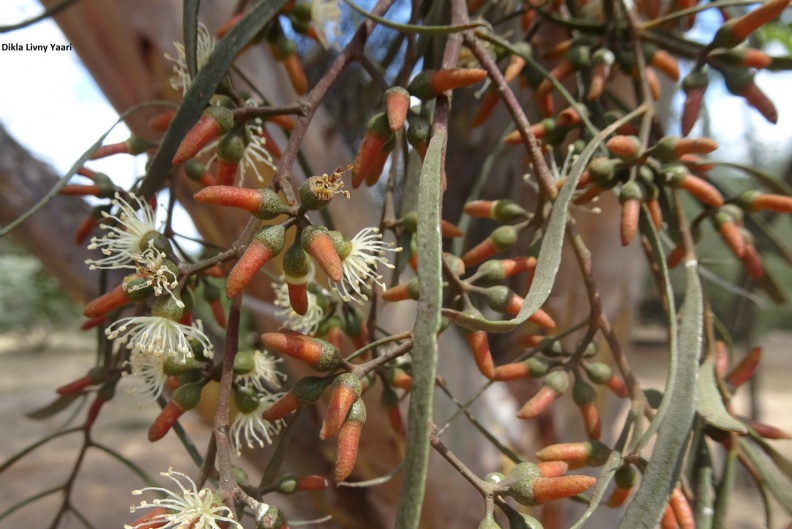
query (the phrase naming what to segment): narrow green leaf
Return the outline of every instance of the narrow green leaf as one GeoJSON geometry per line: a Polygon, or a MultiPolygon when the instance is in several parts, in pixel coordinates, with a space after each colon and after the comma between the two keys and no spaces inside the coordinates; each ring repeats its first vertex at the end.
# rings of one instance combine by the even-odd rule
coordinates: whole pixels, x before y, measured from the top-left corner
{"type": "Polygon", "coordinates": [[[742,423],[729,414],[723,402],[722,396],[718,387],[715,375],[715,364],[713,356],[709,356],[700,366],[698,375],[696,397],[696,412],[701,415],[705,422],[721,430],[745,433],[746,429],[742,423]]]}
{"type": "Polygon", "coordinates": [[[197,72],[197,37],[198,15],[200,4],[200,0],[184,0],[183,9],[183,35],[186,64],[190,78],[194,78],[197,72]]]}
{"type": "Polygon", "coordinates": [[[542,306],[549,296],[560,265],[569,205],[578,182],[589,161],[603,140],[624,123],[643,111],[639,108],[601,131],[589,143],[581,153],[572,167],[565,183],[555,200],[538,256],[534,279],[520,311],[513,319],[502,321],[495,321],[474,318],[462,312],[444,308],[442,314],[466,329],[500,333],[507,333],[521,325],[542,306]]]}
{"type": "Polygon", "coordinates": [[[755,447],[753,443],[742,437],[739,442],[742,451],[754,467],[759,475],[764,485],[788,513],[792,515],[792,488],[789,483],[780,479],[775,468],[769,464],[765,456],[755,447]]]}
{"type": "Polygon", "coordinates": [[[702,347],[703,303],[701,287],[695,260],[687,260],[685,264],[686,285],[684,302],[682,308],[679,341],[679,360],[676,370],[669,375],[675,380],[672,390],[664,393],[664,402],[667,398],[674,405],[669,408],[661,428],[658,433],[655,446],[639,487],[620,524],[620,529],[653,529],[659,522],[679,475],[687,441],[695,413],[695,379],[702,347]]]}
{"type": "Polygon", "coordinates": [[[749,434],[754,441],[765,453],[773,462],[778,470],[785,474],[788,479],[792,481],[792,462],[777,451],[752,429],[749,429],[749,434]]]}
{"type": "Polygon", "coordinates": [[[139,194],[148,199],[161,188],[172,167],[172,160],[183,138],[197,121],[226,74],[231,64],[243,46],[257,34],[271,18],[275,16],[286,0],[259,0],[249,11],[225,36],[217,45],[204,66],[195,76],[156,153],[152,161],[147,174],[140,187],[139,194]]]}
{"type": "MultiPolygon", "coordinates": [[[[668,330],[669,342],[669,364],[666,385],[662,394],[669,395],[674,393],[677,380],[674,374],[679,370],[679,339],[677,325],[677,316],[673,291],[665,257],[657,230],[650,219],[647,207],[643,206],[640,213],[639,226],[642,235],[648,242],[651,250],[653,262],[657,265],[662,284],[657,286],[660,294],[668,300],[668,304],[666,312],[666,326],[668,330]]],[[[646,444],[662,425],[668,411],[673,404],[671,398],[662,398],[656,413],[648,427],[638,438],[636,434],[637,441],[631,446],[631,451],[637,451],[646,444]]]]}
{"type": "Polygon", "coordinates": [[[33,420],[43,420],[49,418],[66,409],[75,401],[84,396],[83,392],[74,394],[58,396],[54,401],[40,408],[26,413],[26,417],[33,420]]]}
{"type": "Polygon", "coordinates": [[[433,396],[436,368],[437,333],[441,324],[440,312],[442,300],[442,243],[440,235],[441,203],[440,174],[445,135],[435,134],[430,141],[419,182],[417,239],[418,251],[418,275],[420,296],[414,328],[413,366],[412,371],[413,379],[409,406],[403,479],[395,526],[398,529],[414,529],[418,527],[425,489],[431,433],[433,396]]]}

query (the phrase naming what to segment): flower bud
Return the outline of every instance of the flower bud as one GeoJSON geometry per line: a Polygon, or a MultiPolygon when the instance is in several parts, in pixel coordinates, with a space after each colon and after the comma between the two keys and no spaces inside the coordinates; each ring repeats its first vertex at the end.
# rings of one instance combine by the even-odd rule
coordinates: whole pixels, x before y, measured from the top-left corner
{"type": "Polygon", "coordinates": [[[181,385],[171,396],[171,399],[152,424],[148,432],[148,438],[150,442],[156,441],[165,436],[183,413],[195,407],[199,403],[201,396],[201,391],[206,381],[200,381],[181,385]]]}
{"type": "Polygon", "coordinates": [[[390,130],[394,132],[401,129],[406,119],[410,104],[410,94],[406,89],[400,86],[394,86],[386,91],[384,97],[384,105],[386,110],[386,114],[390,130]]]}
{"type": "Polygon", "coordinates": [[[293,388],[267,408],[262,415],[263,419],[271,422],[284,418],[298,408],[316,402],[321,396],[325,389],[333,379],[326,377],[318,377],[308,376],[302,378],[295,384],[293,388]]]}
{"type": "Polygon", "coordinates": [[[375,161],[384,149],[386,144],[394,136],[389,126],[388,119],[384,113],[379,113],[372,117],[369,121],[366,127],[366,133],[356,156],[352,173],[352,187],[357,188],[363,181],[367,181],[371,173],[375,173],[375,161]]]}
{"type": "Polygon", "coordinates": [[[485,286],[490,286],[499,284],[505,279],[527,270],[531,277],[536,266],[536,257],[516,257],[516,258],[500,260],[488,260],[481,264],[474,277],[476,283],[485,286]]]}
{"type": "Polygon", "coordinates": [[[306,75],[298,54],[296,44],[287,38],[280,38],[277,45],[276,59],[283,63],[285,69],[288,77],[295,91],[298,95],[303,95],[307,93],[308,88],[308,84],[306,75]]]}
{"type": "Polygon", "coordinates": [[[550,445],[542,449],[535,454],[537,458],[543,461],[564,461],[568,463],[570,469],[576,469],[586,466],[590,466],[594,467],[601,466],[606,462],[612,450],[599,441],[593,440],[588,441],[576,443],[563,443],[550,445]]]}
{"type": "Polygon", "coordinates": [[[540,472],[542,478],[546,478],[559,477],[564,475],[569,468],[568,464],[563,461],[549,461],[545,462],[535,463],[540,472]]]}
{"type": "Polygon", "coordinates": [[[678,163],[664,165],[662,171],[662,175],[669,186],[683,189],[692,195],[701,203],[713,207],[721,207],[724,203],[723,197],[715,187],[703,180],[690,174],[685,165],[678,163]]]}
{"type": "Polygon", "coordinates": [[[462,258],[466,268],[484,261],[496,253],[509,248],[517,242],[518,232],[513,226],[500,226],[493,231],[489,237],[464,254],[462,258]]]}
{"type": "Polygon", "coordinates": [[[572,396],[574,402],[581,412],[586,433],[588,438],[598,440],[601,435],[601,423],[600,418],[596,404],[596,393],[592,386],[587,383],[579,377],[577,377],[573,389],[572,396]]]}
{"type": "Polygon", "coordinates": [[[754,190],[749,190],[740,194],[735,200],[735,204],[748,213],[752,213],[758,211],[770,211],[778,213],[792,213],[792,197],[773,194],[764,194],[754,190]]]}
{"type": "Polygon", "coordinates": [[[398,396],[394,390],[388,385],[384,385],[381,395],[381,403],[386,410],[390,424],[394,431],[401,436],[405,436],[405,428],[399,407],[399,401],[398,396]]]}
{"type": "Polygon", "coordinates": [[[162,132],[166,131],[170,124],[177,111],[174,109],[169,109],[158,114],[153,117],[148,121],[147,125],[150,130],[157,132],[162,132]]]}
{"type": "Polygon", "coordinates": [[[286,474],[279,479],[275,486],[277,491],[283,494],[290,495],[296,492],[321,490],[327,487],[328,484],[327,479],[322,476],[315,475],[297,476],[293,474],[286,474]]]}
{"type": "Polygon", "coordinates": [[[682,82],[682,88],[686,95],[681,120],[681,128],[683,136],[687,136],[692,129],[698,117],[705,93],[709,83],[709,78],[706,72],[701,69],[695,69],[686,75],[682,82]]]}
{"type": "Polygon", "coordinates": [[[283,260],[283,269],[288,290],[290,305],[295,312],[300,315],[305,315],[308,309],[307,284],[313,276],[312,272],[313,268],[308,256],[301,246],[295,243],[285,252],[283,260]]]}
{"type": "Polygon", "coordinates": [[[325,340],[295,333],[286,334],[282,333],[264,333],[261,337],[264,346],[274,351],[307,363],[314,370],[320,372],[332,372],[341,365],[341,358],[337,349],[325,340]]]}
{"type": "Polygon", "coordinates": [[[725,378],[725,381],[733,388],[737,388],[749,380],[754,374],[761,359],[762,351],[762,347],[756,346],[750,350],[746,356],[733,368],[725,378]]]}
{"type": "Polygon", "coordinates": [[[336,282],[341,282],[343,272],[341,260],[326,227],[317,225],[305,227],[302,233],[301,240],[302,247],[317,263],[327,275],[331,279],[336,282]]]}
{"type": "Polygon", "coordinates": [[[717,142],[710,138],[682,138],[674,136],[665,136],[658,141],[652,150],[652,156],[662,162],[669,162],[675,160],[679,160],[684,154],[707,154],[715,151],[718,147],[717,142]]]}
{"type": "Polygon", "coordinates": [[[267,226],[258,231],[237,263],[229,274],[226,285],[226,296],[230,299],[241,293],[262,266],[281,252],[285,243],[285,228],[280,225],[267,226]]]}
{"type": "Polygon", "coordinates": [[[217,147],[217,173],[216,178],[217,184],[224,186],[230,186],[234,184],[235,179],[239,164],[244,155],[245,147],[245,141],[241,132],[235,129],[222,137],[217,147]]]}
{"type": "Polygon", "coordinates": [[[83,315],[89,318],[95,318],[104,316],[117,309],[127,304],[147,298],[154,293],[153,287],[147,284],[144,278],[141,278],[135,274],[133,274],[124,279],[123,283],[88,303],[84,309],[83,315]]]}
{"type": "Polygon", "coordinates": [[[724,70],[724,78],[727,89],[733,94],[744,98],[748,104],[760,112],[765,119],[773,124],[777,123],[778,118],[778,114],[774,104],[755,84],[753,74],[744,69],[734,70],[724,70]]]}
{"type": "Polygon", "coordinates": [[[399,284],[384,291],[381,296],[383,300],[391,302],[398,301],[402,301],[407,299],[418,300],[419,298],[419,285],[418,278],[414,278],[407,282],[399,284]]]}
{"type": "Polygon", "coordinates": [[[495,368],[487,338],[487,333],[483,331],[474,331],[472,332],[466,332],[466,338],[473,352],[474,359],[478,368],[482,375],[491,380],[495,378],[495,368]]]}
{"type": "Polygon", "coordinates": [[[629,496],[632,489],[637,484],[638,478],[637,473],[633,467],[628,464],[623,464],[616,472],[614,477],[615,487],[607,503],[607,507],[616,508],[620,508],[629,496]]]}
{"type": "Polygon", "coordinates": [[[476,200],[469,202],[464,206],[463,211],[473,217],[494,219],[503,222],[507,222],[526,217],[529,213],[513,201],[508,199],[502,199],[493,201],[476,200]]]}
{"type": "Polygon", "coordinates": [[[622,205],[622,209],[620,229],[621,242],[622,246],[628,246],[637,231],[641,203],[644,197],[640,185],[634,181],[629,181],[623,185],[619,195],[619,200],[622,205]]]}
{"type": "Polygon", "coordinates": [[[126,141],[120,143],[104,145],[98,148],[91,156],[91,160],[101,159],[116,154],[129,154],[134,156],[143,153],[154,145],[144,139],[135,135],[131,135],[126,141]]]}
{"type": "Polygon", "coordinates": [[[713,222],[724,241],[738,259],[743,256],[745,251],[746,245],[739,228],[735,222],[732,216],[721,209],[720,211],[713,216],[713,222]]]}
{"type": "Polygon", "coordinates": [[[194,158],[191,158],[184,163],[183,166],[185,173],[191,180],[198,182],[203,186],[207,187],[215,185],[216,181],[213,175],[209,171],[205,164],[194,158]]]}
{"type": "Polygon", "coordinates": [[[634,162],[638,157],[641,152],[641,141],[637,136],[627,135],[618,135],[610,139],[606,144],[608,151],[628,163],[634,162]]]}
{"type": "Polygon", "coordinates": [[[213,105],[206,109],[197,123],[187,134],[180,145],[172,161],[172,165],[179,165],[193,157],[205,146],[215,138],[228,133],[232,128],[234,124],[234,119],[232,111],[222,106],[213,105]]]}
{"type": "Polygon", "coordinates": [[[273,191],[269,189],[252,189],[221,185],[215,185],[205,188],[195,194],[194,198],[197,202],[241,209],[246,211],[255,217],[264,220],[271,220],[284,213],[285,208],[279,196],[273,191]]]}
{"type": "Polygon", "coordinates": [[[336,459],[335,479],[337,483],[346,480],[353,470],[357,456],[359,440],[363,425],[366,420],[366,409],[362,399],[357,399],[350,406],[343,423],[340,427],[336,459]]]}
{"type": "Polygon", "coordinates": [[[534,418],[546,410],[551,403],[558,397],[564,394],[567,390],[569,386],[569,378],[567,372],[560,370],[549,372],[544,380],[544,386],[517,412],[517,417],[523,419],[530,419],[534,418]]]}
{"type": "Polygon", "coordinates": [[[590,161],[587,169],[594,183],[601,189],[609,189],[615,186],[617,182],[616,177],[616,168],[621,164],[620,160],[599,157],[590,161]]]}
{"type": "Polygon", "coordinates": [[[89,387],[103,383],[107,377],[107,369],[103,366],[99,365],[90,369],[86,375],[72,382],[59,387],[55,391],[60,395],[74,395],[89,387]]]}
{"type": "Polygon", "coordinates": [[[425,116],[409,113],[407,118],[409,127],[406,135],[408,143],[416,149],[422,160],[425,156],[431,134],[431,124],[425,116]]]}
{"type": "Polygon", "coordinates": [[[425,70],[416,75],[410,83],[407,88],[410,94],[423,101],[426,101],[434,98],[449,90],[467,87],[482,81],[486,76],[486,71],[482,69],[472,68],[458,68],[437,71],[429,70],[425,70]]]}
{"type": "Polygon", "coordinates": [[[337,433],[346,417],[352,405],[360,396],[362,391],[362,387],[360,379],[355,375],[351,373],[342,373],[336,377],[333,383],[330,400],[325,415],[319,437],[322,441],[331,437],[337,433]]]}
{"type": "Polygon", "coordinates": [[[739,17],[727,21],[720,27],[707,47],[708,49],[725,48],[733,48],[742,42],[755,30],[776,18],[789,4],[789,0],[771,0],[767,2],[739,17]]]}

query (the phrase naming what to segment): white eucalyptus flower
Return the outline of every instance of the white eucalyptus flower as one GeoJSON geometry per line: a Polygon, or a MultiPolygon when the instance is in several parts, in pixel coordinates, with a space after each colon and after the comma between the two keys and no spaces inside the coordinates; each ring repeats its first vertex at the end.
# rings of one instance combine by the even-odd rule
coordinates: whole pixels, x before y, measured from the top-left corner
{"type": "Polygon", "coordinates": [[[145,529],[151,527],[156,527],[160,529],[221,529],[221,522],[223,527],[242,529],[242,525],[235,520],[230,509],[224,505],[218,496],[208,488],[198,490],[194,481],[188,476],[169,468],[168,473],[160,473],[175,482],[181,491],[174,492],[162,487],[149,487],[139,490],[132,491],[132,495],[140,495],[147,491],[152,491],[164,494],[165,498],[155,499],[150,502],[143,500],[138,506],[130,505],[130,512],[134,512],[139,509],[163,508],[168,511],[146,519],[142,522],[124,525],[124,529],[145,529]],[[183,478],[189,483],[188,488],[177,478],[183,478]]]}
{"type": "Polygon", "coordinates": [[[239,410],[230,427],[229,436],[232,447],[238,457],[240,455],[243,443],[250,449],[255,448],[256,443],[259,447],[272,443],[272,437],[278,433],[286,422],[282,419],[272,422],[263,419],[262,414],[274,402],[280,398],[281,394],[268,394],[258,395],[258,405],[248,410],[239,410]]]}
{"type": "MultiPolygon", "coordinates": [[[[175,63],[173,67],[173,75],[170,80],[171,87],[177,90],[181,90],[184,96],[193,81],[188,71],[185,48],[183,44],[179,42],[173,42],[177,52],[177,57],[175,58],[166,53],[164,58],[175,63]]],[[[197,29],[196,57],[197,69],[200,70],[207,62],[217,42],[203,23],[199,23],[197,29]]]]}
{"type": "Polygon", "coordinates": [[[381,280],[382,276],[377,272],[378,263],[392,269],[394,268],[383,255],[386,251],[400,252],[402,247],[394,248],[392,243],[386,243],[381,240],[382,236],[378,228],[371,227],[362,229],[352,240],[347,241],[347,252],[340,251],[339,255],[342,260],[343,277],[340,283],[330,282],[332,288],[339,294],[343,301],[354,301],[362,305],[369,297],[362,290],[372,290],[368,283],[370,279],[384,290],[386,286],[381,280]]]}
{"type": "Polygon", "coordinates": [[[305,315],[298,315],[291,307],[288,291],[288,287],[282,275],[281,282],[272,285],[276,295],[274,304],[282,309],[276,311],[275,314],[285,319],[283,325],[287,328],[303,334],[312,334],[316,332],[320,323],[324,317],[324,309],[319,305],[317,295],[309,290],[307,291],[308,307],[305,315]]]}
{"type": "Polygon", "coordinates": [[[105,257],[98,260],[85,260],[91,270],[99,269],[136,268],[134,257],[140,255],[145,246],[141,247],[144,240],[156,231],[154,210],[144,201],[130,193],[130,203],[123,199],[117,192],[112,204],[121,210],[116,216],[103,211],[102,215],[106,218],[115,221],[115,225],[100,223],[100,228],[107,230],[107,234],[101,238],[93,237],[87,248],[91,250],[99,249],[105,257]]]}
{"type": "Polygon", "coordinates": [[[277,389],[281,387],[281,381],[287,379],[286,375],[278,370],[277,364],[283,362],[282,358],[277,358],[267,352],[256,350],[252,353],[254,367],[250,372],[243,374],[236,374],[235,381],[239,384],[246,387],[251,387],[259,393],[268,393],[270,388],[275,388],[277,389]]]}
{"type": "Polygon", "coordinates": [[[163,356],[183,364],[188,358],[193,358],[193,353],[189,343],[189,339],[196,339],[203,347],[203,355],[209,358],[213,357],[213,346],[202,330],[201,321],[196,321],[194,326],[183,325],[169,318],[157,316],[140,316],[121,319],[108,326],[105,333],[109,339],[125,343],[127,348],[132,350],[133,355],[138,353],[150,356],[163,356]]]}

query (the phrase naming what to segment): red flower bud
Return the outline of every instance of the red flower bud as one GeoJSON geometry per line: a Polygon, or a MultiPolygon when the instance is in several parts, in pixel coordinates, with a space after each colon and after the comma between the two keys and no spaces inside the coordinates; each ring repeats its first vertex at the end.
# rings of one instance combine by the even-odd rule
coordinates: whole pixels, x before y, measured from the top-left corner
{"type": "Polygon", "coordinates": [[[282,251],[285,241],[285,228],[281,225],[263,227],[256,235],[247,248],[228,276],[226,287],[226,296],[230,299],[241,293],[262,266],[272,258],[282,251]]]}
{"type": "Polygon", "coordinates": [[[302,248],[311,256],[327,275],[331,279],[336,282],[341,282],[343,270],[341,260],[337,252],[327,229],[323,226],[316,225],[305,228],[302,233],[301,242],[302,248]]]}
{"type": "Polygon", "coordinates": [[[285,334],[281,333],[265,333],[260,336],[264,346],[274,351],[307,363],[313,369],[320,372],[330,372],[336,369],[341,363],[341,358],[337,349],[328,342],[321,339],[296,333],[285,334]]]}
{"type": "Polygon", "coordinates": [[[187,134],[180,145],[172,161],[173,165],[179,165],[193,157],[205,146],[214,139],[229,132],[232,128],[234,124],[234,118],[231,110],[223,106],[215,105],[206,109],[199,120],[187,134]]]}
{"type": "Polygon", "coordinates": [[[262,220],[270,220],[283,213],[284,206],[276,192],[269,189],[252,189],[221,185],[214,185],[203,189],[194,195],[194,199],[201,203],[241,209],[262,220]]]}
{"type": "Polygon", "coordinates": [[[351,373],[343,373],[334,379],[330,400],[324,418],[319,436],[320,440],[325,440],[331,437],[337,433],[341,427],[353,403],[360,397],[362,390],[360,379],[355,375],[351,373]]]}
{"type": "Polygon", "coordinates": [[[177,111],[175,109],[171,109],[160,113],[153,117],[149,120],[147,125],[150,130],[157,132],[164,132],[169,126],[171,122],[177,111]]]}
{"type": "Polygon", "coordinates": [[[466,334],[467,340],[473,352],[474,359],[478,368],[482,375],[491,380],[495,378],[495,369],[487,338],[487,333],[483,331],[473,331],[466,334]]]}
{"type": "Polygon", "coordinates": [[[754,374],[761,359],[762,351],[762,347],[756,346],[751,349],[748,353],[731,371],[725,378],[725,381],[735,389],[749,380],[754,374]]]}
{"type": "Polygon", "coordinates": [[[516,243],[518,235],[517,230],[512,226],[502,226],[497,228],[491,233],[489,237],[464,254],[462,258],[466,268],[484,261],[496,253],[504,250],[510,247],[516,243]]]}
{"type": "MultiPolygon", "coordinates": [[[[366,133],[356,156],[352,173],[352,188],[358,188],[362,182],[369,180],[369,175],[376,173],[377,179],[381,172],[384,161],[381,156],[385,146],[393,137],[393,133],[389,127],[388,120],[384,113],[379,113],[370,119],[366,128],[366,133]]],[[[384,157],[387,158],[387,150],[384,157]]]]}
{"type": "Polygon", "coordinates": [[[152,424],[148,432],[148,438],[150,442],[154,442],[164,437],[184,412],[194,408],[200,400],[201,396],[201,390],[206,382],[200,381],[182,385],[171,394],[171,399],[152,424]]]}
{"type": "Polygon", "coordinates": [[[550,445],[542,449],[536,453],[536,457],[543,461],[564,461],[568,463],[570,469],[576,469],[586,466],[590,466],[594,467],[603,465],[609,456],[611,451],[607,446],[600,442],[595,440],[576,443],[565,443],[550,445]]]}
{"type": "Polygon", "coordinates": [[[486,71],[482,69],[472,68],[459,68],[436,71],[425,70],[416,75],[408,86],[410,94],[424,101],[434,98],[449,90],[467,87],[482,81],[486,76],[486,71]]]}
{"type": "Polygon", "coordinates": [[[340,427],[336,459],[335,478],[336,482],[341,482],[347,479],[353,470],[356,461],[360,436],[363,425],[366,420],[366,410],[362,400],[358,399],[352,405],[349,409],[346,419],[340,427]]]}
{"type": "Polygon", "coordinates": [[[568,374],[564,371],[552,371],[545,377],[543,387],[517,412],[517,417],[523,419],[530,419],[534,418],[546,410],[551,403],[558,397],[564,394],[567,390],[569,386],[569,381],[568,374]]]}
{"type": "Polygon", "coordinates": [[[390,130],[394,132],[401,129],[406,119],[410,104],[410,94],[406,89],[400,86],[395,86],[386,91],[384,97],[385,110],[390,130]]]}

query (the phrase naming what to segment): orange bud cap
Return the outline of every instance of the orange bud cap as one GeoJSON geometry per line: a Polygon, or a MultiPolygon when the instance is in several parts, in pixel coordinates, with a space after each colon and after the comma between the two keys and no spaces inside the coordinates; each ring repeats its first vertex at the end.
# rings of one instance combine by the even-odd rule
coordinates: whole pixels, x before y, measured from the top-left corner
{"type": "Polygon", "coordinates": [[[83,315],[89,318],[93,318],[102,317],[114,310],[132,302],[133,301],[127,292],[123,289],[123,285],[119,285],[111,290],[88,303],[83,311],[83,315]]]}
{"type": "Polygon", "coordinates": [[[557,392],[550,387],[544,386],[519,410],[516,416],[521,419],[531,419],[536,417],[547,409],[552,402],[559,396],[557,392]]]}
{"type": "Polygon", "coordinates": [[[396,86],[387,90],[384,97],[385,101],[385,109],[390,130],[394,132],[401,129],[406,119],[410,104],[410,96],[408,91],[404,87],[396,86]]]}
{"type": "Polygon", "coordinates": [[[663,224],[663,217],[662,210],[660,206],[659,201],[655,199],[647,200],[646,205],[649,211],[653,224],[657,230],[661,229],[663,224]]]}
{"type": "Polygon", "coordinates": [[[764,267],[760,257],[754,246],[751,244],[746,244],[745,251],[740,259],[749,275],[754,278],[758,278],[764,276],[764,267]]]}
{"type": "Polygon", "coordinates": [[[621,246],[628,246],[637,232],[641,201],[636,199],[631,199],[626,201],[622,205],[620,230],[621,246]]]}
{"type": "Polygon", "coordinates": [[[303,95],[307,93],[308,83],[304,69],[299,57],[296,53],[292,53],[283,57],[282,62],[286,71],[293,88],[298,95],[303,95]]]}
{"type": "Polygon", "coordinates": [[[517,362],[502,365],[495,368],[494,375],[491,379],[498,381],[506,381],[520,379],[529,377],[531,373],[530,368],[526,362],[517,362]]]}
{"type": "Polygon", "coordinates": [[[695,529],[695,518],[689,502],[680,488],[676,487],[673,491],[670,498],[669,504],[673,510],[679,529],[695,529]]]}
{"type": "Polygon", "coordinates": [[[150,442],[154,442],[164,437],[183,414],[184,414],[185,410],[171,400],[162,410],[161,412],[152,424],[148,432],[148,439],[150,442]]]}
{"type": "Polygon", "coordinates": [[[293,391],[289,391],[276,401],[269,406],[262,414],[263,419],[270,422],[279,420],[284,418],[296,410],[300,407],[300,403],[295,395],[293,391]]]}
{"type": "Polygon", "coordinates": [[[487,75],[485,70],[476,68],[459,68],[457,69],[440,70],[431,74],[429,78],[429,84],[433,93],[438,95],[446,91],[471,86],[483,80],[487,75]]]}
{"type": "Polygon", "coordinates": [[[265,264],[273,257],[273,253],[268,246],[254,239],[249,245],[242,256],[231,271],[228,276],[226,284],[226,296],[230,299],[242,292],[247,285],[253,278],[260,268],[265,264]]]}
{"type": "Polygon", "coordinates": [[[623,380],[618,376],[614,374],[606,383],[607,387],[617,396],[621,398],[626,398],[629,396],[629,392],[623,380]]]}
{"type": "Polygon", "coordinates": [[[193,157],[205,146],[212,140],[217,137],[228,132],[233,126],[234,120],[233,115],[229,109],[221,106],[212,106],[204,112],[199,120],[190,130],[182,141],[172,161],[172,165],[181,165],[189,159],[193,157]]]}
{"type": "Polygon", "coordinates": [[[147,125],[150,130],[157,132],[164,132],[169,126],[172,120],[176,113],[176,110],[167,110],[161,113],[160,113],[153,117],[149,120],[147,125]]]}
{"type": "Polygon", "coordinates": [[[341,428],[352,405],[360,396],[362,389],[360,380],[356,375],[349,373],[343,373],[337,377],[333,384],[333,388],[323,421],[319,436],[320,440],[325,440],[335,435],[341,428]]]}
{"type": "Polygon", "coordinates": [[[336,459],[335,480],[337,483],[346,480],[353,471],[356,461],[359,441],[363,426],[363,423],[351,422],[348,421],[340,428],[336,459]]]}
{"type": "Polygon", "coordinates": [[[497,90],[491,89],[485,93],[482,99],[477,111],[471,123],[474,128],[482,125],[487,119],[489,117],[499,101],[500,98],[497,90]]]}
{"type": "Polygon", "coordinates": [[[532,489],[534,500],[540,504],[550,501],[564,498],[576,495],[590,488],[596,484],[596,478],[589,476],[578,475],[549,478],[537,478],[533,483],[532,489]]]}
{"type": "Polygon", "coordinates": [[[546,461],[537,463],[536,464],[543,478],[552,478],[562,476],[568,471],[569,467],[568,463],[564,461],[546,461]]]}
{"type": "Polygon", "coordinates": [[[788,440],[792,439],[792,435],[778,428],[762,423],[757,422],[747,418],[743,419],[743,421],[758,434],[764,438],[774,440],[788,440]]]}
{"type": "Polygon", "coordinates": [[[316,262],[329,278],[336,282],[340,282],[343,274],[343,269],[341,260],[330,236],[327,230],[319,228],[311,229],[308,228],[303,231],[302,238],[302,247],[316,262]]]}
{"type": "Polygon", "coordinates": [[[466,338],[473,352],[475,362],[482,375],[491,380],[495,378],[495,369],[487,338],[487,333],[483,331],[476,331],[467,333],[466,338]]]}
{"type": "Polygon", "coordinates": [[[443,219],[441,219],[440,224],[441,234],[443,238],[454,238],[463,236],[464,232],[460,230],[457,226],[450,222],[443,219]]]}

